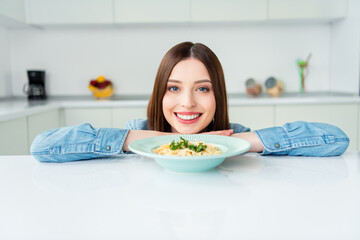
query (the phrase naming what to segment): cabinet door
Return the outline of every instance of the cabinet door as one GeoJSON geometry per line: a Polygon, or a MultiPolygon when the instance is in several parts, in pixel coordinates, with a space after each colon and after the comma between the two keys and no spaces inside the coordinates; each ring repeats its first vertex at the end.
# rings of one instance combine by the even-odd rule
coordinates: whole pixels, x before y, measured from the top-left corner
{"type": "Polygon", "coordinates": [[[112,113],[111,108],[72,108],[70,109],[64,109],[64,118],[65,126],[72,126],[84,123],[90,123],[93,127],[100,128],[108,128],[112,127],[112,113]]]}
{"type": "Polygon", "coordinates": [[[114,4],[115,20],[116,23],[146,23],[169,22],[189,22],[190,18],[190,0],[184,0],[180,1],[176,0],[154,0],[150,1],[146,0],[114,0],[114,4]]]}
{"type": "Polygon", "coordinates": [[[62,1],[54,0],[29,0],[28,7],[29,11],[28,12],[28,22],[34,24],[96,24],[113,23],[113,17],[112,0],[61,0],[62,1]]]}
{"type": "Polygon", "coordinates": [[[350,144],[348,150],[356,150],[357,146],[357,131],[358,126],[357,119],[357,104],[329,104],[325,105],[321,104],[315,104],[311,105],[280,105],[275,107],[275,119],[276,125],[282,125],[288,122],[298,121],[299,120],[313,122],[320,122],[332,124],[337,126],[343,130],[350,138],[350,144]]]}
{"type": "Polygon", "coordinates": [[[32,115],[28,116],[28,141],[30,147],[32,145],[31,144],[36,136],[43,131],[60,127],[60,117],[59,110],[54,110],[52,111],[46,112],[32,115]]]}
{"type": "Polygon", "coordinates": [[[191,0],[191,21],[196,22],[214,22],[237,21],[265,21],[267,18],[267,0],[191,0]]]}
{"type": "Polygon", "coordinates": [[[146,107],[135,107],[127,108],[123,107],[121,108],[114,108],[113,111],[113,127],[118,128],[125,128],[126,123],[130,120],[135,119],[145,119],[147,118],[146,113],[146,107]]]}
{"type": "Polygon", "coordinates": [[[229,107],[229,117],[231,123],[238,123],[250,128],[252,131],[255,130],[274,126],[274,107],[271,105],[264,106],[233,106],[229,107]]]}
{"type": "Polygon", "coordinates": [[[20,22],[25,23],[25,9],[24,0],[1,0],[0,3],[0,15],[11,19],[20,22]]]}
{"type": "Polygon", "coordinates": [[[290,0],[269,0],[269,20],[294,19],[336,19],[345,18],[347,14],[347,10],[348,2],[347,0],[290,0]]]}
{"type": "Polygon", "coordinates": [[[21,118],[14,119],[8,121],[0,122],[0,155],[25,155],[29,154],[28,136],[27,127],[27,121],[25,116],[21,118]]]}

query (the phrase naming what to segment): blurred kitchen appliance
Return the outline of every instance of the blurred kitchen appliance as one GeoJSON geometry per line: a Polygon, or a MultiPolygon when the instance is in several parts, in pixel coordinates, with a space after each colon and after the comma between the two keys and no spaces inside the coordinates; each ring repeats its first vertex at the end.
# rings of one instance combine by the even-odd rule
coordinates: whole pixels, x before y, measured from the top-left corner
{"type": "Polygon", "coordinates": [[[29,70],[27,71],[28,79],[28,83],[24,85],[23,92],[27,95],[29,100],[44,99],[46,99],[45,80],[45,71],[37,70],[29,70]]]}

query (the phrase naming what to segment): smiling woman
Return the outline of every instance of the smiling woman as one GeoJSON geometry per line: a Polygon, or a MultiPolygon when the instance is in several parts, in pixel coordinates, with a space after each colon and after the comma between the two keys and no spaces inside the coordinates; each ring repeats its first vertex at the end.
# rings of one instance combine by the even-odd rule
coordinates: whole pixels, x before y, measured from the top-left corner
{"type": "Polygon", "coordinates": [[[30,150],[34,157],[40,161],[55,162],[64,162],[110,156],[118,154],[129,153],[129,144],[137,140],[157,136],[180,134],[211,134],[239,138],[250,142],[251,146],[249,151],[275,155],[331,156],[340,155],[348,148],[349,139],[342,130],[335,126],[323,123],[295,122],[286,124],[280,127],[274,127],[252,131],[237,123],[229,123],[227,98],[224,75],[221,64],[215,54],[206,46],[200,43],[183,42],[171,48],[165,55],[160,64],[156,77],[152,94],[147,110],[148,120],[135,119],[127,123],[126,129],[106,128],[94,128],[89,124],[82,124],[77,126],[48,130],[38,135],[35,139],[30,150]]]}

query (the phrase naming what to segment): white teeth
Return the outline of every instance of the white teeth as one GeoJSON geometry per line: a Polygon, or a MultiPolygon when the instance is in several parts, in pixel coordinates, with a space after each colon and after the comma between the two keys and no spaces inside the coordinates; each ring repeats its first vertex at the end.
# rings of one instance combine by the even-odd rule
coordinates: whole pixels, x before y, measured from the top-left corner
{"type": "Polygon", "coordinates": [[[188,115],[184,115],[176,114],[178,117],[184,120],[191,120],[196,118],[200,116],[200,114],[188,115]]]}

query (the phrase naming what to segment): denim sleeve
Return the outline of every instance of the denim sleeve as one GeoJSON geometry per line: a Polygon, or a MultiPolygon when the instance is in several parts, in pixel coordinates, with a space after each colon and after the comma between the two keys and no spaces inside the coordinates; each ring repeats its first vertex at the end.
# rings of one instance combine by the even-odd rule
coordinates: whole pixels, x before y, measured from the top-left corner
{"type": "Polygon", "coordinates": [[[131,130],[147,130],[147,120],[141,119],[133,119],[131,120],[126,123],[126,127],[124,128],[131,130]]]}
{"type": "Polygon", "coordinates": [[[30,149],[31,154],[39,161],[44,162],[65,162],[111,156],[124,153],[122,147],[128,133],[129,129],[105,128],[93,128],[90,124],[86,123],[80,125],[49,130],[41,133],[34,139],[30,149]]]}
{"type": "Polygon", "coordinates": [[[230,129],[232,129],[235,131],[232,133],[236,134],[234,133],[250,132],[251,130],[251,129],[240,124],[236,123],[230,123],[230,129]]]}
{"type": "Polygon", "coordinates": [[[262,154],[266,155],[270,154],[275,155],[310,156],[335,156],[343,154],[346,150],[350,141],[347,135],[339,128],[333,125],[322,123],[313,123],[301,121],[288,123],[280,127],[273,127],[254,131],[260,139],[264,147],[262,154]]]}

